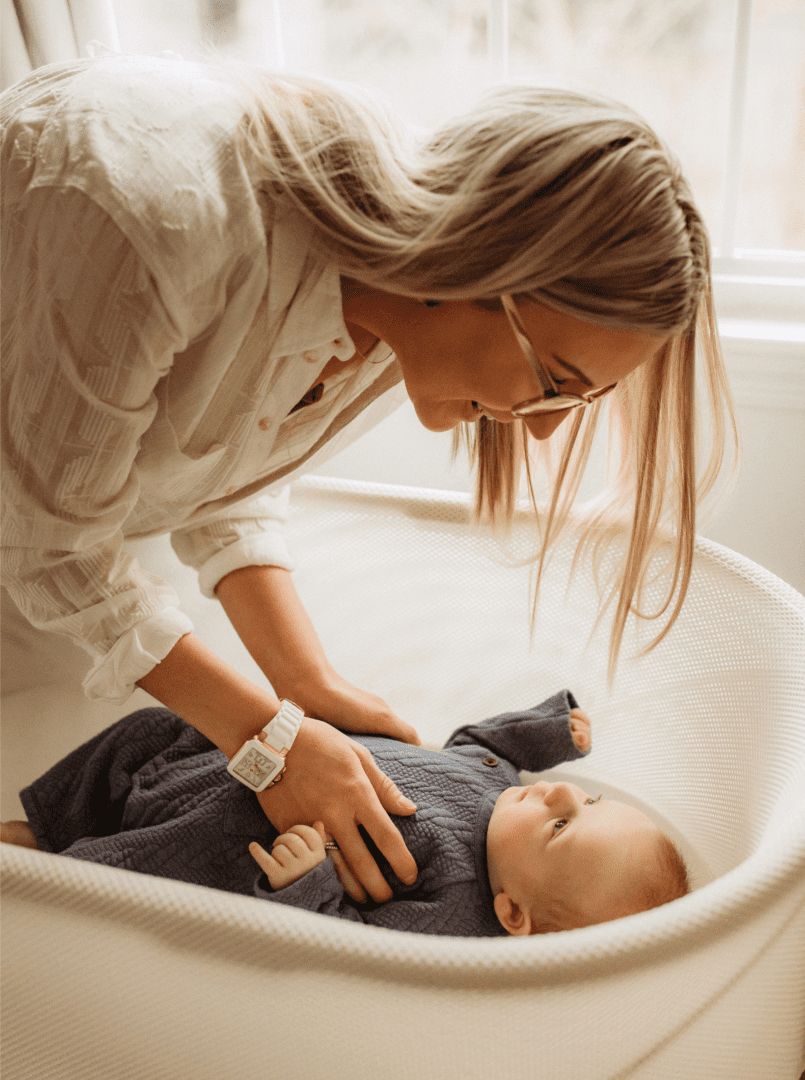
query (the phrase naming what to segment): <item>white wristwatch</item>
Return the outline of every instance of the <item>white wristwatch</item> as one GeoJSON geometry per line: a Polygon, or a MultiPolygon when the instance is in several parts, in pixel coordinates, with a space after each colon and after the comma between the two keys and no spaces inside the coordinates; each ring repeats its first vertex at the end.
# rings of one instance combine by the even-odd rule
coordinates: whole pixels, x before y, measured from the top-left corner
{"type": "Polygon", "coordinates": [[[292,745],[304,717],[303,709],[287,699],[282,699],[278,713],[256,736],[245,743],[229,762],[227,771],[252,791],[261,792],[280,780],[285,769],[285,756],[292,745]]]}

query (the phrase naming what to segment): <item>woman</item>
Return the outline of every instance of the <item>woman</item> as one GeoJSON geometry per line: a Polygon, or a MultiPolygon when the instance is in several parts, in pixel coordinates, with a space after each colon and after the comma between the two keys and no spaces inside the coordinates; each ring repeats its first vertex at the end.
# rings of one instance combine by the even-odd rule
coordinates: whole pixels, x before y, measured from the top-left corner
{"type": "Polygon", "coordinates": [[[464,430],[478,468],[478,513],[504,523],[511,514],[527,440],[568,431],[542,536],[542,553],[559,533],[581,473],[603,396],[614,390],[622,456],[617,500],[633,507],[632,542],[618,581],[612,664],[660,527],[675,529],[676,557],[667,630],[682,604],[691,564],[695,505],[720,464],[727,391],[710,307],[708,242],[676,162],[639,117],[615,103],[561,91],[509,88],[423,142],[400,133],[377,105],[353,88],[167,60],[121,57],[56,65],[36,72],[4,95],[4,558],[3,585],[31,625],[78,641],[95,660],[84,684],[89,695],[123,701],[136,683],[188,721],[233,759],[289,700],[307,714],[292,723],[283,778],[257,796],[277,828],[320,820],[339,845],[354,898],[387,899],[390,892],[357,828],[364,825],[402,880],[412,880],[417,869],[388,813],[412,813],[414,808],[341,730],[380,732],[415,744],[418,735],[378,698],[352,686],[332,670],[293,587],[282,531],[285,486],[391,411],[404,387],[426,428],[464,430]],[[198,642],[171,589],[141,569],[129,551],[134,540],[169,531],[179,558],[198,569],[202,591],[218,599],[279,697],[249,682],[198,642]],[[712,457],[698,489],[694,466],[694,346],[703,358],[714,431],[712,457]]]}

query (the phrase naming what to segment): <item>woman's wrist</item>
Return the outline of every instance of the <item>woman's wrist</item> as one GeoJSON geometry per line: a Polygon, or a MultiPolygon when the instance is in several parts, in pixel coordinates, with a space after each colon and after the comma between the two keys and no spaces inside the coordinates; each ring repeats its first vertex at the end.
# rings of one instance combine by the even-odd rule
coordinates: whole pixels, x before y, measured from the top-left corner
{"type": "Polygon", "coordinates": [[[294,694],[303,695],[307,686],[324,687],[335,677],[315,630],[297,594],[289,571],[276,566],[252,566],[233,571],[222,579],[216,587],[216,595],[245,645],[279,696],[298,701],[294,694]]]}
{"type": "Polygon", "coordinates": [[[169,654],[137,684],[209,739],[230,759],[247,740],[255,735],[274,717],[280,706],[279,700],[270,691],[261,689],[213,653],[192,634],[187,634],[179,640],[169,654]]]}
{"type": "Polygon", "coordinates": [[[318,711],[314,703],[327,700],[338,680],[338,675],[330,665],[312,665],[286,672],[277,681],[275,691],[280,699],[289,699],[303,708],[306,714],[315,716],[318,711]]]}

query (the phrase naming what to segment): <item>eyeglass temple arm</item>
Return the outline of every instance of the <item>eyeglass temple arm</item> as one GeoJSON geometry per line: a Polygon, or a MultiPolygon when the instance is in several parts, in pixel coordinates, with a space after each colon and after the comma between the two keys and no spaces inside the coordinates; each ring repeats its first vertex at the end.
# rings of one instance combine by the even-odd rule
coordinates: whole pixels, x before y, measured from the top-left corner
{"type": "Polygon", "coordinates": [[[536,356],[521,320],[520,316],[511,294],[501,294],[501,301],[514,333],[526,358],[546,397],[558,396],[560,392],[548,371],[536,356]]]}

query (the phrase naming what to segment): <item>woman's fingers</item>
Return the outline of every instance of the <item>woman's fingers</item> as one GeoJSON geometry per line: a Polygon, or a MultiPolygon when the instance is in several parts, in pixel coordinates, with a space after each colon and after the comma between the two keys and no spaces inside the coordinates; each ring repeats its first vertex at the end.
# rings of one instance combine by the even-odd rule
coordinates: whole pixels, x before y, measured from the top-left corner
{"type": "Polygon", "coordinates": [[[332,860],[337,878],[344,889],[357,903],[365,903],[368,895],[354,875],[340,852],[331,850],[328,854],[332,860]]]}
{"type": "Polygon", "coordinates": [[[354,686],[333,671],[326,681],[318,685],[305,684],[303,688],[292,687],[286,695],[303,707],[307,716],[319,718],[344,731],[385,735],[413,745],[420,745],[421,741],[414,727],[400,719],[383,699],[377,695],[354,686]]]}
{"type": "Polygon", "coordinates": [[[392,898],[392,890],[381,873],[374,858],[364,842],[355,824],[351,823],[345,827],[336,828],[333,835],[339,848],[338,852],[327,852],[334,857],[334,865],[343,872],[343,879],[339,873],[339,879],[347,892],[357,901],[362,902],[366,900],[366,892],[377,902],[385,902],[392,898]]]}
{"type": "MultiPolygon", "coordinates": [[[[389,861],[400,880],[413,881],[416,877],[416,866],[388,812],[400,815],[413,813],[414,808],[375,764],[368,750],[328,724],[306,717],[287,756],[287,768],[281,783],[257,795],[265,814],[280,831],[290,831],[293,823],[320,821],[336,842],[353,878],[378,902],[390,899],[391,891],[360,834],[358,826],[363,826],[389,861]]],[[[347,891],[357,899],[363,899],[353,884],[345,884],[347,891]]]]}
{"type": "MultiPolygon", "coordinates": [[[[339,849],[331,849],[326,851],[332,862],[337,878],[347,893],[355,900],[361,903],[366,902],[367,894],[350,870],[339,849]]],[[[313,825],[323,844],[334,839],[326,832],[323,822],[317,821],[313,825]]]]}
{"type": "Polygon", "coordinates": [[[412,884],[417,876],[416,862],[408,850],[399,830],[388,817],[388,813],[407,816],[416,812],[416,805],[399,791],[395,784],[377,765],[366,747],[359,746],[358,750],[367,776],[377,796],[379,808],[369,807],[368,817],[362,818],[360,822],[372,837],[375,843],[385,856],[397,877],[407,884],[412,884]]]}

